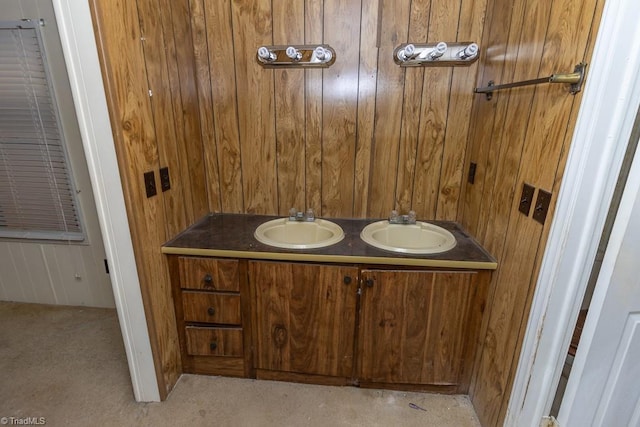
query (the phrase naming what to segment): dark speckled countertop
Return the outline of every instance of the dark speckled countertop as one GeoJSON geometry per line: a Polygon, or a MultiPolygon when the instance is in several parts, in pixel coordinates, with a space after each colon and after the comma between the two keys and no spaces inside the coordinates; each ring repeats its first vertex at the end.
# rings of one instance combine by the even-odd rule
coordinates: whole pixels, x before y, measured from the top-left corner
{"type": "Polygon", "coordinates": [[[383,250],[370,246],[360,239],[360,232],[366,225],[379,220],[373,219],[345,219],[323,218],[338,224],[344,231],[345,237],[342,241],[327,247],[315,249],[284,249],[268,246],[257,241],[253,235],[256,228],[266,221],[280,217],[248,214],[211,214],[204,217],[169,241],[162,248],[162,253],[169,254],[295,261],[327,262],[435,267],[449,268],[496,269],[497,265],[495,259],[455,222],[441,221],[425,221],[449,230],[455,237],[457,241],[456,247],[443,253],[426,255],[404,254],[383,250]]]}

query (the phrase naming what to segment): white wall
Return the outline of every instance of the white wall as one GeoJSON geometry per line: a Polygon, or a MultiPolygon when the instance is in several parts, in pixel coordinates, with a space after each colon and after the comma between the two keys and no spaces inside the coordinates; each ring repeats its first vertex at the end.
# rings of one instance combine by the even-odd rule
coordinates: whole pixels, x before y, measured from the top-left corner
{"type": "Polygon", "coordinates": [[[41,28],[45,50],[51,71],[56,97],[59,104],[63,131],[66,138],[69,158],[78,195],[78,200],[88,241],[81,243],[36,243],[25,241],[0,240],[0,300],[50,304],[108,307],[115,307],[110,280],[103,263],[106,257],[99,226],[93,194],[80,133],[78,126],[70,87],[51,0],[3,0],[0,20],[16,20],[26,18],[45,20],[45,26],[41,28]]]}

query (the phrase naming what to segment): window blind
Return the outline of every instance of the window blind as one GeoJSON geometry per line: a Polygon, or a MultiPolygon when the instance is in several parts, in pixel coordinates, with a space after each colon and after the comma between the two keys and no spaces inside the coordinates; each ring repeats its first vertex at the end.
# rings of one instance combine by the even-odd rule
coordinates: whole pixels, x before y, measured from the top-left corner
{"type": "Polygon", "coordinates": [[[48,76],[46,61],[37,22],[27,21],[0,22],[0,237],[30,239],[85,240],[81,223],[62,132],[53,91],[48,76]]]}

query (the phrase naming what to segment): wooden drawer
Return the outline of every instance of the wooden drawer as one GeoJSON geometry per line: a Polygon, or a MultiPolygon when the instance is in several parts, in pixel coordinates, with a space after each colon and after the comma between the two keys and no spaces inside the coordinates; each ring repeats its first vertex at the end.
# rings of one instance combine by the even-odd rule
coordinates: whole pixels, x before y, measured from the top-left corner
{"type": "Polygon", "coordinates": [[[186,257],[180,256],[179,261],[180,281],[182,289],[198,289],[216,291],[230,291],[239,292],[238,260],[231,260],[217,259],[198,257],[186,257]]]}
{"type": "Polygon", "coordinates": [[[200,292],[183,291],[182,296],[184,319],[187,322],[197,322],[223,324],[237,325],[241,325],[240,295],[234,295],[200,292]]]}
{"type": "Polygon", "coordinates": [[[242,328],[228,328],[196,327],[188,326],[185,328],[186,334],[187,350],[187,354],[194,356],[216,356],[239,357],[243,357],[243,333],[242,328]]]}

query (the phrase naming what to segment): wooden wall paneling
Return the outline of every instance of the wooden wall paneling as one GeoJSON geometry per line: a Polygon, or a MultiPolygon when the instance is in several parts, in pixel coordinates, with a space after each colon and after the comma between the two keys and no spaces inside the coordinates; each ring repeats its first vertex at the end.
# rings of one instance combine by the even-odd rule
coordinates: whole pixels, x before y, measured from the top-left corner
{"type": "Polygon", "coordinates": [[[181,169],[171,173],[172,182],[184,180],[183,187],[185,195],[184,201],[187,212],[187,222],[191,224],[209,211],[208,200],[207,177],[204,158],[196,74],[196,62],[192,34],[189,0],[160,0],[167,53],[170,88],[174,100],[173,105],[180,165],[181,169]]]}
{"type": "Polygon", "coordinates": [[[245,212],[260,214],[276,214],[278,210],[276,166],[274,91],[273,70],[262,68],[255,59],[256,51],[259,46],[273,44],[271,3],[266,1],[248,2],[240,0],[232,0],[233,50],[231,57],[235,57],[235,65],[239,131],[242,154],[242,178],[245,212]]]}
{"type": "MultiPolygon", "coordinates": [[[[293,206],[301,211],[305,211],[305,172],[306,167],[305,144],[305,73],[303,69],[283,69],[274,71],[275,119],[277,163],[278,205],[278,215],[286,215],[293,206]]],[[[273,44],[280,45],[303,44],[305,37],[305,15],[304,2],[291,2],[287,0],[272,0],[273,31],[273,44]]]]}
{"type": "Polygon", "coordinates": [[[354,196],[354,173],[358,88],[359,43],[355,42],[360,36],[359,26],[353,24],[360,22],[361,8],[361,0],[324,0],[324,41],[335,49],[338,59],[330,68],[323,70],[322,177],[322,215],[330,217],[352,217],[354,196]]]}
{"type": "Polygon", "coordinates": [[[411,6],[411,0],[394,1],[390,0],[381,0],[380,45],[378,60],[374,132],[374,140],[372,148],[372,159],[370,172],[369,201],[368,214],[372,217],[386,217],[395,206],[396,177],[398,173],[398,156],[402,118],[403,97],[405,78],[405,69],[394,62],[392,53],[397,45],[407,41],[411,6]]]}
{"type": "MultiPolygon", "coordinates": [[[[497,281],[496,295],[491,310],[488,329],[486,346],[479,372],[478,380],[473,399],[479,418],[488,425],[499,425],[504,419],[509,390],[505,387],[510,383],[518,359],[516,351],[520,330],[527,321],[527,306],[535,281],[535,262],[541,241],[542,226],[517,211],[518,199],[512,202],[509,225],[508,238],[505,245],[497,281]],[[508,329],[504,325],[512,325],[508,329]]],[[[536,87],[530,123],[527,127],[521,165],[517,180],[518,185],[526,181],[544,189],[552,188],[560,160],[564,141],[572,130],[569,126],[574,97],[568,94],[568,89],[558,84],[536,87]]],[[[540,74],[547,75],[562,69],[571,68],[583,57],[596,5],[595,0],[578,5],[574,0],[554,1],[552,6],[545,41],[540,74]]]]}
{"type": "MultiPolygon", "coordinates": [[[[495,421],[505,391],[503,387],[492,387],[482,383],[488,364],[493,365],[493,373],[499,377],[504,360],[493,360],[498,352],[505,358],[504,350],[495,343],[499,336],[507,336],[510,332],[508,327],[495,325],[506,320],[497,320],[492,311],[494,305],[509,304],[504,302],[515,296],[517,289],[512,280],[508,284],[500,277],[504,264],[503,254],[509,235],[515,236],[509,226],[514,212],[519,213],[513,197],[520,187],[516,178],[521,164],[522,150],[528,125],[531,119],[531,106],[536,87],[530,87],[523,90],[503,92],[491,134],[492,143],[486,151],[484,187],[475,207],[478,220],[475,234],[485,246],[498,260],[501,266],[493,279],[490,308],[487,314],[491,321],[485,341],[485,350],[478,368],[478,382],[472,385],[470,393],[479,417],[492,425],[495,421]]],[[[511,28],[507,41],[507,51],[517,55],[512,65],[505,61],[505,69],[502,75],[505,82],[532,78],[538,75],[544,37],[547,30],[550,8],[550,2],[519,2],[513,8],[511,28]],[[528,16],[529,25],[524,25],[523,16],[528,16]],[[522,46],[523,41],[529,45],[522,46]]],[[[493,385],[501,383],[499,378],[490,378],[493,385]]],[[[476,102],[487,102],[480,97],[476,102]]],[[[505,7],[496,3],[496,8],[505,7]]],[[[520,280],[525,281],[523,272],[520,280]]]]}
{"type": "Polygon", "coordinates": [[[369,179],[371,171],[372,151],[375,117],[376,100],[377,64],[379,53],[378,37],[380,4],[380,0],[362,0],[362,12],[360,28],[360,54],[358,80],[357,140],[356,145],[354,172],[354,199],[353,216],[363,218],[368,216],[369,186],[369,179]]]}
{"type": "MultiPolygon", "coordinates": [[[[165,206],[165,219],[164,224],[168,237],[174,236],[188,225],[187,204],[184,203],[185,197],[185,183],[179,177],[180,166],[176,128],[176,123],[173,113],[173,101],[168,74],[166,51],[166,43],[162,26],[161,8],[157,0],[137,0],[141,37],[144,55],[142,67],[146,67],[146,75],[153,120],[150,132],[155,132],[154,142],[157,147],[160,167],[168,167],[174,178],[171,183],[171,189],[163,193],[161,198],[165,206]]],[[[155,174],[159,176],[158,167],[153,167],[155,174]]],[[[158,192],[162,192],[158,186],[158,192]]]]}
{"type": "Polygon", "coordinates": [[[138,11],[134,2],[93,0],[91,5],[96,27],[97,43],[104,76],[107,97],[122,180],[137,266],[160,393],[162,399],[166,398],[181,373],[181,364],[175,320],[173,309],[168,271],[159,247],[166,239],[164,208],[161,197],[146,198],[142,176],[145,171],[158,169],[158,154],[154,137],[153,124],[143,53],[140,39],[138,11]]]}
{"type": "MultiPolygon", "coordinates": [[[[425,69],[422,108],[420,122],[418,150],[416,156],[415,189],[413,195],[413,208],[419,217],[427,219],[435,219],[438,196],[447,118],[449,108],[452,67],[435,67],[425,69]]],[[[432,0],[429,22],[428,42],[433,43],[455,40],[460,10],[460,1],[432,0]]]]}
{"type": "MultiPolygon", "coordinates": [[[[436,212],[434,218],[442,220],[456,220],[461,189],[467,176],[463,170],[467,147],[468,136],[470,125],[469,116],[474,98],[474,90],[478,66],[477,62],[468,67],[457,67],[453,69],[450,91],[449,106],[441,168],[436,212]]],[[[488,0],[462,0],[460,7],[460,18],[458,23],[457,42],[473,41],[477,43],[482,41],[484,14],[488,0]]]]}
{"type": "MultiPolygon", "coordinates": [[[[322,94],[323,86],[323,71],[318,69],[304,70],[304,143],[305,161],[304,176],[299,179],[304,179],[305,207],[314,209],[318,216],[322,215],[322,139],[323,119],[322,112],[323,98],[322,94]]],[[[324,13],[323,0],[305,0],[304,7],[304,44],[318,44],[323,43],[324,13]]]]}
{"type": "MultiPolygon", "coordinates": [[[[420,116],[423,96],[424,68],[419,67],[405,69],[403,99],[399,146],[397,174],[395,188],[395,202],[393,206],[402,213],[406,213],[412,209],[417,146],[420,126],[420,116]]],[[[427,43],[431,0],[412,0],[407,41],[413,43],[427,43]]]]}
{"type": "MultiPolygon", "coordinates": [[[[493,141],[493,127],[497,109],[507,104],[500,101],[506,92],[495,92],[491,102],[486,101],[485,95],[481,94],[475,95],[471,112],[467,159],[465,163],[465,171],[469,171],[470,162],[476,163],[477,167],[473,184],[465,182],[463,186],[463,193],[461,197],[458,220],[472,235],[476,236],[479,219],[478,213],[482,198],[485,181],[485,174],[488,152],[493,141]]],[[[511,31],[512,14],[522,2],[515,3],[513,8],[505,7],[500,0],[489,0],[487,4],[487,16],[484,23],[485,27],[480,45],[480,69],[476,82],[476,86],[485,86],[490,81],[501,82],[511,79],[504,76],[503,70],[507,62],[505,58],[508,54],[509,43],[505,43],[512,33],[520,35],[520,29],[515,28],[511,31]]]]}
{"type": "MultiPolygon", "coordinates": [[[[236,68],[235,44],[231,0],[204,2],[208,49],[209,53],[209,66],[212,94],[212,104],[215,134],[215,144],[205,145],[205,152],[217,149],[217,153],[208,155],[218,160],[221,207],[223,212],[237,213],[246,212],[243,177],[242,152],[240,137],[239,107],[238,98],[236,68]]],[[[246,86],[248,76],[245,71],[242,86],[246,86]]],[[[249,61],[252,53],[248,52],[242,55],[249,57],[244,61],[249,61]]],[[[258,151],[255,147],[251,147],[251,151],[258,151]]],[[[249,96],[245,89],[243,96],[249,96]]]]}
{"type": "MultiPolygon", "coordinates": [[[[215,119],[213,112],[212,90],[207,35],[206,12],[203,0],[189,0],[191,23],[196,86],[201,127],[202,155],[205,169],[206,187],[208,203],[208,209],[212,212],[220,212],[222,208],[221,203],[219,167],[214,123],[215,119]]],[[[226,4],[228,10],[230,5],[226,4]]]]}
{"type": "MultiPolygon", "coordinates": [[[[521,159],[527,130],[531,123],[535,122],[537,117],[532,110],[534,95],[538,89],[536,86],[510,91],[504,99],[504,115],[499,116],[494,125],[493,139],[497,141],[489,152],[486,172],[489,185],[485,182],[484,196],[479,207],[480,222],[476,232],[487,249],[500,256],[505,241],[513,198],[519,196],[523,185],[514,180],[522,164],[521,159]]],[[[517,47],[516,61],[514,65],[506,64],[504,76],[512,81],[528,80],[544,73],[540,68],[544,45],[543,40],[548,29],[549,15],[551,11],[551,2],[524,2],[524,14],[514,13],[512,28],[522,28],[519,38],[514,37],[512,32],[508,41],[511,51],[513,46],[517,47]],[[523,25],[525,18],[530,25],[523,25]]],[[[514,12],[520,8],[516,7],[514,12]]]]}
{"type": "MultiPolygon", "coordinates": [[[[549,220],[545,222],[539,242],[535,260],[533,270],[528,287],[528,292],[524,304],[526,312],[529,313],[546,245],[552,222],[550,219],[553,218],[555,209],[557,202],[557,198],[553,197],[549,207],[548,216],[549,220]]],[[[556,172],[554,186],[551,191],[553,195],[558,193],[567,159],[568,151],[573,135],[571,131],[575,126],[582,96],[578,93],[572,105],[570,117],[564,139],[562,152],[556,172]]],[[[516,363],[521,352],[524,337],[528,320],[528,315],[522,321],[516,341],[516,346],[513,353],[517,356],[512,365],[505,388],[505,390],[512,390],[513,384],[515,377],[516,363]]],[[[501,419],[505,419],[510,396],[506,393],[503,397],[501,407],[499,412],[501,419]]],[[[599,19],[593,22],[599,22],[599,19]]]]}
{"type": "MultiPolygon", "coordinates": [[[[561,184],[568,156],[570,146],[573,135],[572,131],[575,127],[582,100],[582,92],[575,95],[567,128],[569,132],[566,132],[553,186],[551,190],[551,194],[559,194],[561,184]]],[[[552,222],[550,220],[545,222],[539,244],[529,291],[525,305],[528,312],[531,305],[536,283],[538,278],[552,222]]],[[[604,0],[597,0],[586,50],[583,56],[583,61],[588,62],[592,55],[596,37],[603,9],[604,0]]],[[[517,344],[514,354],[520,355],[526,328],[521,326],[519,335],[517,339],[517,344]]],[[[552,198],[548,213],[549,219],[554,217],[557,201],[557,197],[552,198]]],[[[511,371],[507,385],[506,390],[512,390],[515,374],[515,365],[511,371]]],[[[504,396],[500,413],[506,414],[507,406],[509,402],[509,396],[504,396]]]]}

